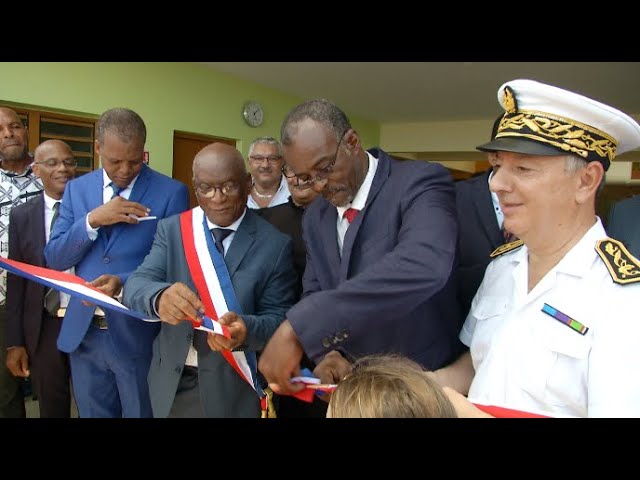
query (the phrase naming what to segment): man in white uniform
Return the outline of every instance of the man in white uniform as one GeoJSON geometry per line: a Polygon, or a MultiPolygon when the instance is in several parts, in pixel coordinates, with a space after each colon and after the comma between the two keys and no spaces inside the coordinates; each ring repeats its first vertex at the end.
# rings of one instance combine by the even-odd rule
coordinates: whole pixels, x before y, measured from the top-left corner
{"type": "Polygon", "coordinates": [[[445,387],[461,416],[487,416],[472,403],[503,407],[551,416],[608,417],[640,417],[640,317],[637,312],[640,301],[640,262],[629,253],[622,243],[608,237],[595,211],[595,198],[614,155],[640,147],[640,126],[629,116],[611,107],[571,92],[529,80],[514,80],[503,85],[498,92],[498,99],[505,111],[495,139],[477,149],[491,153],[494,172],[489,188],[498,195],[506,228],[521,240],[497,248],[459,337],[471,349],[451,365],[435,372],[436,379],[445,387]]]}

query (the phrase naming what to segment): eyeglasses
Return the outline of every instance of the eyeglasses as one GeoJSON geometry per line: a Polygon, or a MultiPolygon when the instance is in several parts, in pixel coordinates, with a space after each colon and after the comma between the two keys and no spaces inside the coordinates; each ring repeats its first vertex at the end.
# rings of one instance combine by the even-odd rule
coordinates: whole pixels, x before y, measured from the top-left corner
{"type": "Polygon", "coordinates": [[[269,164],[273,165],[280,161],[282,157],[278,155],[271,155],[267,156],[259,155],[253,155],[248,158],[254,163],[257,164],[261,164],[265,160],[267,160],[269,164]]]}
{"type": "Polygon", "coordinates": [[[240,184],[233,182],[228,182],[221,186],[212,186],[205,184],[195,186],[195,190],[197,194],[203,197],[208,198],[212,198],[215,196],[215,192],[219,189],[221,193],[225,196],[229,197],[238,195],[240,188],[240,184]]]}
{"type": "Polygon", "coordinates": [[[71,168],[75,168],[78,163],[76,159],[67,159],[59,161],[52,159],[47,160],[43,162],[34,162],[34,164],[47,166],[45,167],[49,168],[58,168],[62,163],[66,167],[71,168]]]}
{"type": "Polygon", "coordinates": [[[332,161],[325,166],[319,169],[313,178],[310,174],[300,176],[295,174],[287,164],[283,165],[282,170],[284,176],[288,178],[296,178],[296,182],[295,186],[300,190],[305,190],[311,188],[315,182],[319,182],[324,180],[333,172],[333,167],[337,161],[340,147],[343,139],[344,139],[347,132],[344,132],[340,138],[332,161]]]}

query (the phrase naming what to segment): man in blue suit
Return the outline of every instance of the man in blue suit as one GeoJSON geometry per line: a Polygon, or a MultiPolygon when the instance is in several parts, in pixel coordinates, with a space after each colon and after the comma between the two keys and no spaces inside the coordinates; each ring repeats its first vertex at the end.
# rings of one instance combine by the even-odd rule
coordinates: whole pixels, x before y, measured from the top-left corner
{"type": "Polygon", "coordinates": [[[626,247],[635,258],[640,258],[640,195],[622,200],[614,204],[609,215],[606,232],[612,237],[623,242],[626,247]]]}
{"type": "Polygon", "coordinates": [[[161,329],[153,345],[153,358],[149,375],[149,385],[154,417],[260,417],[259,395],[239,374],[224,356],[232,349],[234,358],[252,358],[251,373],[255,380],[255,352],[262,348],[283,319],[287,310],[295,302],[297,277],[293,261],[292,240],[245,206],[252,182],[240,152],[232,146],[216,142],[204,148],[196,155],[193,165],[193,182],[199,206],[182,215],[160,222],[151,252],[140,267],[129,277],[124,289],[124,303],[133,309],[162,320],[161,329]],[[199,322],[209,295],[220,321],[229,327],[231,339],[195,329],[188,320],[199,322]],[[211,286],[215,278],[220,278],[219,288],[223,290],[227,309],[221,310],[211,286]],[[194,271],[194,263],[201,272],[194,271]]]}
{"type": "MultiPolygon", "coordinates": [[[[318,362],[331,350],[338,350],[350,360],[364,355],[378,353],[397,353],[405,355],[431,369],[446,365],[456,357],[462,347],[457,338],[461,322],[456,296],[454,269],[457,235],[455,196],[452,178],[444,167],[426,162],[394,160],[380,149],[363,150],[358,135],[343,112],[327,100],[311,100],[296,107],[287,115],[281,130],[286,177],[297,177],[297,185],[314,189],[322,195],[309,206],[303,218],[303,232],[308,258],[303,279],[303,298],[287,312],[287,318],[273,335],[260,358],[259,368],[275,393],[292,393],[303,387],[291,383],[288,379],[298,374],[303,349],[313,361],[318,362]]],[[[335,381],[340,378],[327,378],[323,381],[335,381]]]]}
{"type": "MultiPolygon", "coordinates": [[[[147,129],[139,115],[129,109],[115,108],[102,113],[96,128],[95,150],[100,156],[102,167],[67,184],[57,222],[45,250],[45,258],[49,267],[58,270],[75,269],[75,273],[110,296],[118,296],[128,275],[139,266],[150,250],[158,220],[187,210],[189,204],[187,187],[179,182],[152,170],[142,162],[147,129]]],[[[73,389],[80,417],[151,417],[151,412],[147,382],[152,343],[159,329],[157,324],[143,322],[133,317],[83,304],[77,297],[72,297],[66,311],[58,340],[58,349],[70,354],[73,389]]]]}

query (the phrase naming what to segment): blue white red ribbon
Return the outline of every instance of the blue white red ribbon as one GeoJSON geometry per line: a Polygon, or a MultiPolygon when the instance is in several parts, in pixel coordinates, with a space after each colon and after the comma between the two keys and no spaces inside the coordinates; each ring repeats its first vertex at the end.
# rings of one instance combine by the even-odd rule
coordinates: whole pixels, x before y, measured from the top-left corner
{"type": "MultiPolygon", "coordinates": [[[[73,296],[108,309],[115,311],[149,322],[157,322],[161,320],[154,318],[149,318],[145,314],[131,310],[116,300],[91,285],[84,279],[75,275],[0,257],[0,267],[19,276],[73,296]]],[[[227,327],[203,314],[201,323],[194,322],[194,328],[205,331],[218,334],[230,339],[230,334],[227,327]]]]}

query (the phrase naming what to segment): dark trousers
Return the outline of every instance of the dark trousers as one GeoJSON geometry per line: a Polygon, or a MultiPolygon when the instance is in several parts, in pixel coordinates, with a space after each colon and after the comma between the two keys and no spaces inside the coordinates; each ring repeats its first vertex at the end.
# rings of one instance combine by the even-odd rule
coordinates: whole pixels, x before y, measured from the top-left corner
{"type": "Polygon", "coordinates": [[[71,403],[69,358],[67,354],[58,350],[56,343],[60,330],[62,319],[57,317],[53,317],[44,311],[38,344],[35,352],[29,352],[31,376],[33,383],[34,390],[38,398],[41,418],[70,418],[71,403]]]}
{"type": "Polygon", "coordinates": [[[198,376],[198,367],[185,366],[182,373],[174,401],[169,414],[167,418],[205,418],[200,397],[199,381],[198,376]]]}
{"type": "Polygon", "coordinates": [[[7,351],[6,338],[6,313],[5,306],[3,303],[0,307],[0,418],[26,418],[26,413],[24,401],[24,396],[21,387],[23,380],[13,376],[6,366],[6,355],[7,351]]]}

